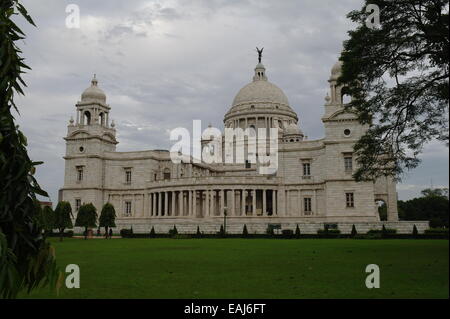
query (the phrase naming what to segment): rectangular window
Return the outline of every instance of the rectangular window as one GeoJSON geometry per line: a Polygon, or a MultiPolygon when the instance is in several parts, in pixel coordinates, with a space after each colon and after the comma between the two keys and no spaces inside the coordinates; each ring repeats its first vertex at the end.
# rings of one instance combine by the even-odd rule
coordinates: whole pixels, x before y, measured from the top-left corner
{"type": "Polygon", "coordinates": [[[246,160],[245,163],[245,167],[246,169],[250,169],[251,167],[251,162],[248,160],[246,160]]]}
{"type": "Polygon", "coordinates": [[[344,164],[345,170],[346,172],[350,172],[353,171],[353,157],[349,156],[345,156],[347,157],[344,157],[344,164]]]}
{"type": "Polygon", "coordinates": [[[130,217],[131,215],[131,201],[126,201],[125,204],[124,210],[125,208],[124,214],[126,217],[130,217]]]}
{"type": "Polygon", "coordinates": [[[76,167],[77,171],[77,181],[82,181],[83,179],[84,172],[82,171],[84,170],[83,167],[84,166],[78,166],[76,167]]]}
{"type": "Polygon", "coordinates": [[[126,184],[131,184],[132,177],[131,172],[131,170],[126,170],[125,173],[125,180],[126,184]]]}
{"type": "Polygon", "coordinates": [[[306,215],[309,215],[312,211],[312,203],[311,198],[307,197],[309,198],[304,198],[304,211],[306,215]]]}
{"type": "Polygon", "coordinates": [[[303,163],[303,176],[307,177],[311,176],[311,164],[309,163],[303,163]]]}
{"type": "Polygon", "coordinates": [[[75,199],[75,211],[78,212],[78,211],[81,206],[81,199],[75,199]]]}
{"type": "Polygon", "coordinates": [[[349,207],[354,207],[354,193],[346,193],[346,206],[349,207]]]}

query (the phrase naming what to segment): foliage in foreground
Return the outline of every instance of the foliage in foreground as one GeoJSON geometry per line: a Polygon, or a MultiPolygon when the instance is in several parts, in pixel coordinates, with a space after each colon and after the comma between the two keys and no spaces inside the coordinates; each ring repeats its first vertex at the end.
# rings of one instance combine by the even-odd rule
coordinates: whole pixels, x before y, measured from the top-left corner
{"type": "Polygon", "coordinates": [[[39,211],[36,201],[36,195],[48,196],[46,192],[41,189],[33,175],[35,168],[41,162],[33,162],[29,157],[26,150],[27,142],[26,138],[16,125],[12,113],[12,109],[18,112],[18,108],[14,101],[15,94],[24,95],[22,87],[26,85],[22,78],[25,69],[30,69],[24,62],[16,42],[25,39],[25,35],[14,22],[16,16],[23,16],[30,24],[34,23],[24,7],[16,0],[0,1],[0,134],[0,280],[0,298],[15,298],[20,291],[25,289],[29,292],[40,285],[56,284],[58,273],[52,248],[42,235],[42,228],[39,224],[39,211]]]}

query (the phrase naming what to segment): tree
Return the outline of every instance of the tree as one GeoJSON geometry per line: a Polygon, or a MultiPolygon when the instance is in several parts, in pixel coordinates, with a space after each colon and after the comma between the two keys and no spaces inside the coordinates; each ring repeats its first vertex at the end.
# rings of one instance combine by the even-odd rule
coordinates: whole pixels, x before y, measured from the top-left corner
{"type": "Polygon", "coordinates": [[[197,238],[201,238],[202,234],[200,230],[199,226],[197,226],[196,237],[197,238]]]}
{"type": "Polygon", "coordinates": [[[88,228],[94,228],[98,226],[96,225],[97,219],[97,214],[95,206],[91,203],[87,203],[89,204],[83,204],[80,208],[78,212],[77,217],[75,222],[75,226],[81,227],[85,227],[84,237],[86,241],[88,233],[88,228]]]}
{"type": "Polygon", "coordinates": [[[246,224],[244,224],[243,231],[242,236],[243,234],[244,239],[246,237],[248,237],[248,232],[246,224]]]}
{"type": "Polygon", "coordinates": [[[298,224],[297,224],[295,232],[295,238],[299,239],[301,235],[300,229],[298,224]]]}
{"type": "Polygon", "coordinates": [[[441,197],[448,198],[449,193],[448,188],[429,188],[421,191],[422,196],[425,197],[441,197]]]}
{"type": "Polygon", "coordinates": [[[351,233],[351,238],[353,238],[357,235],[357,231],[355,226],[353,223],[351,233]]]}
{"type": "Polygon", "coordinates": [[[343,63],[338,85],[343,85],[346,93],[352,96],[352,101],[345,106],[357,114],[360,123],[370,125],[367,131],[356,144],[354,148],[359,166],[354,175],[356,180],[369,180],[384,175],[399,178],[403,172],[416,167],[420,161],[419,156],[427,142],[437,139],[448,144],[449,62],[449,31],[448,0],[407,0],[403,1],[367,0],[363,9],[350,12],[347,17],[357,24],[356,30],[349,31],[350,38],[344,42],[344,49],[340,58],[343,63]],[[366,23],[373,11],[365,12],[368,4],[379,6],[381,13],[381,26],[375,27],[366,23]]]}
{"type": "Polygon", "coordinates": [[[43,228],[44,232],[45,235],[51,233],[54,228],[55,224],[55,214],[53,210],[50,206],[46,206],[41,210],[40,219],[41,227],[43,228]]]}
{"type": "Polygon", "coordinates": [[[417,237],[418,235],[418,230],[415,224],[414,224],[412,233],[413,237],[417,237]]]}
{"type": "Polygon", "coordinates": [[[415,221],[419,220],[424,221],[430,221],[430,227],[434,228],[445,227],[449,227],[449,199],[446,193],[446,189],[438,190],[440,189],[426,189],[421,192],[423,196],[405,201],[398,201],[399,215],[400,220],[408,220],[415,221]]]}
{"type": "Polygon", "coordinates": [[[48,196],[46,192],[42,190],[33,175],[35,168],[41,162],[33,162],[29,157],[26,149],[27,140],[16,124],[12,111],[19,112],[14,100],[15,95],[24,95],[23,87],[26,85],[22,78],[25,69],[30,69],[24,62],[19,48],[16,43],[21,42],[25,39],[25,35],[15,22],[18,16],[25,18],[27,22],[35,26],[27,11],[18,0],[0,1],[0,134],[0,282],[0,297],[7,298],[15,298],[20,291],[25,289],[29,292],[40,285],[55,284],[57,279],[58,272],[56,266],[53,249],[42,235],[42,229],[39,225],[36,206],[36,195],[48,196]]]}
{"type": "Polygon", "coordinates": [[[113,205],[109,203],[105,203],[103,207],[100,215],[99,222],[99,227],[103,227],[105,228],[106,240],[109,236],[109,227],[116,227],[115,221],[116,215],[115,210],[113,205]]]}
{"type": "Polygon", "coordinates": [[[64,240],[63,239],[64,230],[68,228],[68,229],[73,228],[72,218],[73,218],[71,206],[69,202],[65,201],[62,201],[58,203],[54,213],[54,222],[55,220],[54,227],[59,230],[60,237],[60,241],[64,240]]]}
{"type": "Polygon", "coordinates": [[[155,234],[154,226],[152,226],[150,233],[150,238],[152,238],[156,237],[156,232],[155,234]]]}

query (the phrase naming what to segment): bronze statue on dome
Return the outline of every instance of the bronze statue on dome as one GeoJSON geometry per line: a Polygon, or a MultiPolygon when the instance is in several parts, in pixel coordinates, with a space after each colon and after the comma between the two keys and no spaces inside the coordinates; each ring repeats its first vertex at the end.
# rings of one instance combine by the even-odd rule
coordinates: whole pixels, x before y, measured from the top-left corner
{"type": "Polygon", "coordinates": [[[259,63],[261,63],[262,55],[262,51],[263,53],[264,48],[260,49],[257,47],[256,46],[256,50],[258,54],[258,59],[259,63]]]}

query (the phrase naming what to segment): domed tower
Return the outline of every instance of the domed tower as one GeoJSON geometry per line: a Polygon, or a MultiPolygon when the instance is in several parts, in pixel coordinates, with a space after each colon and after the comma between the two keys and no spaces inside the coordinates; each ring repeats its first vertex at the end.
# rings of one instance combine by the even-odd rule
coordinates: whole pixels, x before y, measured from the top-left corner
{"type": "Polygon", "coordinates": [[[106,102],[106,95],[98,86],[98,82],[95,75],[89,87],[81,94],[81,101],[77,102],[76,107],[77,115],[75,121],[72,117],[69,122],[67,135],[64,139],[66,140],[65,169],[64,186],[60,191],[60,200],[65,200],[70,202],[75,216],[81,204],[85,202],[92,202],[99,209],[104,203],[103,192],[105,177],[105,167],[104,152],[112,152],[116,150],[116,132],[114,122],[109,123],[109,115],[110,107],[106,102]]]}
{"type": "Polygon", "coordinates": [[[75,155],[99,154],[106,151],[115,151],[117,142],[115,137],[116,133],[114,122],[109,123],[109,113],[111,108],[106,102],[106,94],[98,87],[98,83],[95,74],[90,86],[81,94],[81,101],[77,101],[76,108],[77,113],[75,122],[71,117],[68,128],[68,133],[65,139],[67,141],[66,146],[66,156],[75,155]]]}
{"type": "Polygon", "coordinates": [[[360,124],[355,113],[345,107],[346,102],[345,97],[345,87],[336,83],[341,74],[342,68],[342,62],[338,60],[331,69],[331,74],[328,81],[330,84],[330,89],[325,98],[325,113],[322,119],[325,129],[326,140],[356,140],[364,133],[366,126],[360,124]]]}

